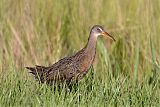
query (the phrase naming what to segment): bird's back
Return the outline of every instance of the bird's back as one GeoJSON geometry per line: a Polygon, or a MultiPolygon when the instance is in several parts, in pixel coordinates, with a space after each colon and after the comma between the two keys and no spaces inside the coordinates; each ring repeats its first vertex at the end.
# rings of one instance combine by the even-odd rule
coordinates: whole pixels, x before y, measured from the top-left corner
{"type": "Polygon", "coordinates": [[[81,79],[87,72],[91,64],[91,63],[90,59],[87,59],[87,57],[85,53],[85,49],[83,49],[81,50],[75,54],[69,57],[65,57],[65,58],[59,60],[59,61],[48,67],[41,66],[31,67],[25,67],[30,70],[31,70],[31,72],[35,77],[38,80],[42,83],[46,82],[47,84],[58,83],[63,83],[65,80],[68,83],[72,82],[70,81],[75,81],[81,79]]]}

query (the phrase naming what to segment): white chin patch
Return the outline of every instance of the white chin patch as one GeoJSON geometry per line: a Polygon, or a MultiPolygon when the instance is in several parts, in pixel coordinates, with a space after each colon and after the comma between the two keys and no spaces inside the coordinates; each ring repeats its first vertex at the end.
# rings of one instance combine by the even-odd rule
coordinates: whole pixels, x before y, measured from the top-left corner
{"type": "Polygon", "coordinates": [[[98,35],[100,34],[95,34],[96,37],[100,36],[98,35]]]}
{"type": "Polygon", "coordinates": [[[98,37],[99,35],[100,34],[95,34],[95,37],[98,37]]]}

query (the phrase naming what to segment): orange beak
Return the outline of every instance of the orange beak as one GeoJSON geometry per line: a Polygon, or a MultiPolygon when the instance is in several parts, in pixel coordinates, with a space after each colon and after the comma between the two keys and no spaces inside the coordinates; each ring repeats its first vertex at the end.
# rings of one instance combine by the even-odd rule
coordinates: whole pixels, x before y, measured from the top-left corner
{"type": "Polygon", "coordinates": [[[102,32],[102,35],[106,36],[107,37],[108,37],[114,41],[117,41],[112,37],[114,36],[112,36],[106,32],[104,32],[106,31],[102,32]]]}

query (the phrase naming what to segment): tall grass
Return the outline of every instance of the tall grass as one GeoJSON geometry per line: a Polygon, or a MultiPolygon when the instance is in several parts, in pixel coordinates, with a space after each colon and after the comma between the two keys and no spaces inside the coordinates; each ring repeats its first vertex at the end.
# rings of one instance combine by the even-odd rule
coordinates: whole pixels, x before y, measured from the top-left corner
{"type": "Polygon", "coordinates": [[[159,65],[160,58],[160,41],[159,37],[160,31],[160,1],[156,0],[136,0],[132,1],[128,0],[79,0],[81,1],[73,0],[64,1],[60,0],[1,0],[0,7],[0,106],[79,106],[156,106],[160,106],[160,63],[159,65]],[[72,54],[85,46],[89,33],[90,28],[95,24],[103,25],[108,32],[116,38],[116,43],[104,38],[99,38],[97,44],[97,55],[93,67],[82,81],[74,89],[70,91],[66,88],[62,86],[59,90],[49,86],[35,82],[32,76],[30,76],[24,68],[24,66],[31,66],[37,64],[47,66],[57,61],[61,58],[72,54]]]}

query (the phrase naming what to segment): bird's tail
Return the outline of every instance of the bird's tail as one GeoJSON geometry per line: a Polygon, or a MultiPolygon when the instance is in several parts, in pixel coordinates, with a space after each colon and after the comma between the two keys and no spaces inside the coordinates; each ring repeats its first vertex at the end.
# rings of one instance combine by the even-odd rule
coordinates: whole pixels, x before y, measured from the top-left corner
{"type": "Polygon", "coordinates": [[[31,71],[29,73],[33,74],[36,80],[37,80],[42,83],[44,83],[45,79],[45,73],[46,75],[45,71],[46,73],[46,67],[42,66],[35,65],[37,66],[33,67],[24,67],[29,70],[31,71]]]}

